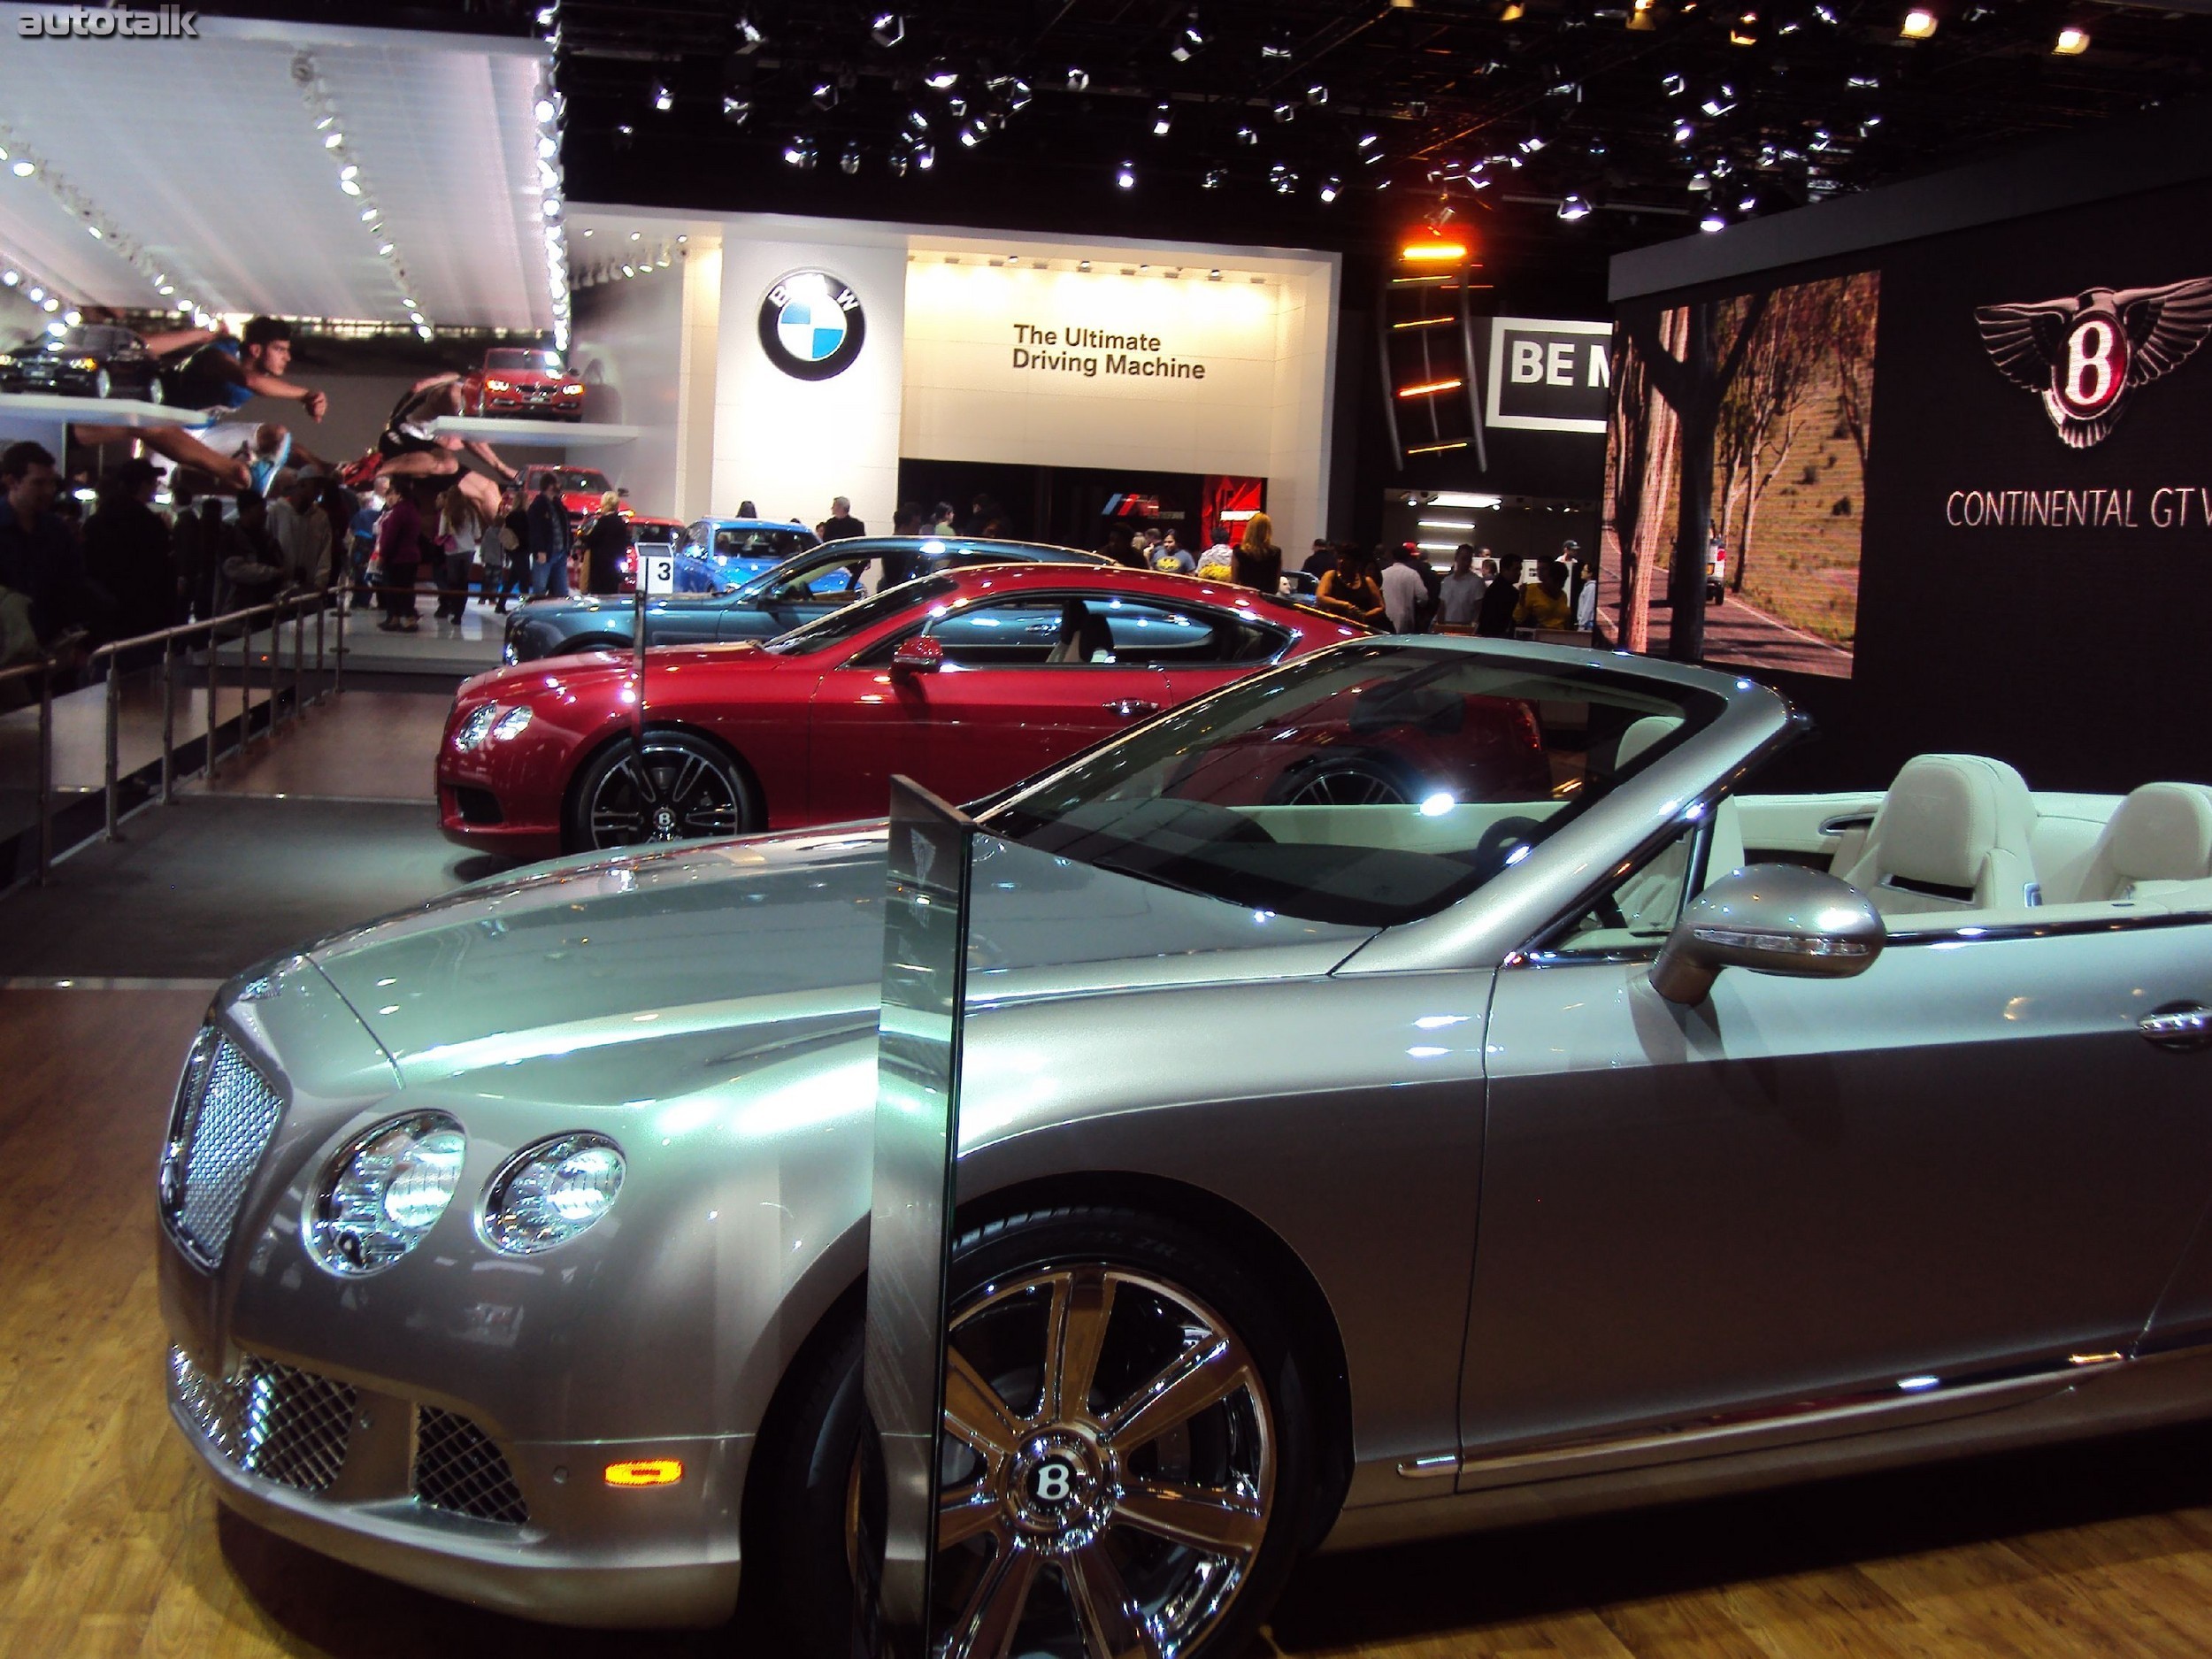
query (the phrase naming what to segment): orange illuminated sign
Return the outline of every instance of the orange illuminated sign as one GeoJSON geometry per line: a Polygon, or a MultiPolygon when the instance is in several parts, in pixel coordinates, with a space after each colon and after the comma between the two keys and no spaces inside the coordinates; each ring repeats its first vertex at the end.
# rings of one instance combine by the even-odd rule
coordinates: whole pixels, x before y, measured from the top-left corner
{"type": "Polygon", "coordinates": [[[1406,243],[1402,249],[1402,258],[1409,263],[1432,264],[1464,262],[1469,250],[1463,243],[1437,241],[1406,243]]]}
{"type": "Polygon", "coordinates": [[[1396,395],[1402,400],[1461,388],[1466,383],[1461,379],[1452,378],[1404,387],[1398,388],[1396,395]]]}
{"type": "Polygon", "coordinates": [[[683,1476],[684,1467],[680,1460],[672,1458],[632,1460],[610,1463],[604,1468],[604,1481],[609,1486],[629,1488],[664,1486],[679,1483],[683,1476]]]}

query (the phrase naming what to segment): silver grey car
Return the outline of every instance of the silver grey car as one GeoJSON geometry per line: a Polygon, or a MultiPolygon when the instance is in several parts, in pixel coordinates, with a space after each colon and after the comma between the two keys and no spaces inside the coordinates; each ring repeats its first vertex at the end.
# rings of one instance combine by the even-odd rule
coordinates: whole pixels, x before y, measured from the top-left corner
{"type": "MultiPolygon", "coordinates": [[[[1879,794],[1757,794],[1759,768],[1801,726],[1773,692],[1708,671],[1507,641],[1352,642],[1214,693],[978,806],[938,1578],[945,1655],[1228,1655],[1249,1637],[1301,1553],[1474,1529],[2204,1415],[2212,1318],[2212,793],[2153,782],[2124,797],[2040,793],[1989,757],[1923,755],[1879,794]]],[[[266,1527],[381,1574],[534,1618],[612,1625],[718,1623],[748,1582],[790,1654],[846,1654],[886,852],[880,823],[549,864],[329,940],[227,986],[186,1065],[160,1165],[161,1275],[175,1419],[227,1503],[266,1527]]]]}

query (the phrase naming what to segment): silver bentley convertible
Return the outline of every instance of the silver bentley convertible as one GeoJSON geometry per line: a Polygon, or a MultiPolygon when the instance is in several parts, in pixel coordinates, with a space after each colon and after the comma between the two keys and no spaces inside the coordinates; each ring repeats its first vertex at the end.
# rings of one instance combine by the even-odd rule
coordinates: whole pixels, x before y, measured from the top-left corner
{"type": "MultiPolygon", "coordinates": [[[[1338,647],[1173,710],[977,807],[937,1584],[944,1655],[1225,1655],[1240,1650],[1302,1552],[1450,1532],[2160,1422],[2212,1409],[2212,792],[2158,781],[2122,797],[2037,793],[1997,759],[1923,755],[1880,794],[1758,794],[1758,771],[1800,725],[1774,693],[1718,672],[1491,641],[1379,641],[1338,647]]],[[[613,1625],[719,1623],[747,1590],[781,1625],[774,1653],[847,1655],[887,851],[880,823],[549,864],[323,942],[227,986],[188,1060],[160,1164],[161,1276],[175,1419],[227,1502],[268,1528],[384,1575],[540,1619],[613,1625]]]]}

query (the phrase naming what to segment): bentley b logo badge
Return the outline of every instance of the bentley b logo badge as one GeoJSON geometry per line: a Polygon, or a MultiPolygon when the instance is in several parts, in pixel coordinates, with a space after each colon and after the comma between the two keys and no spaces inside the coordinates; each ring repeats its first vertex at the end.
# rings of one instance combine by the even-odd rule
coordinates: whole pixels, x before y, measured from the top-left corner
{"type": "Polygon", "coordinates": [[[1999,370],[2018,386],[2037,396],[2064,443],[2083,449],[2101,442],[2115,427],[2128,394],[2185,363],[2212,329],[2212,278],[2201,278],[2160,287],[2119,290],[2094,288],[2075,297],[1978,307],[1975,314],[1984,344],[1999,370]]]}

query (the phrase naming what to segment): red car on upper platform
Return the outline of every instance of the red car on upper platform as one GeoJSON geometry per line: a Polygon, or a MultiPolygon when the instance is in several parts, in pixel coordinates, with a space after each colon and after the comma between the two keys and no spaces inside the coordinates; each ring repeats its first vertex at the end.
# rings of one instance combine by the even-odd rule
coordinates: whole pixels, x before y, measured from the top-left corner
{"type": "Polygon", "coordinates": [[[521,859],[640,842],[788,828],[880,815],[892,773],[905,772],[949,799],[968,802],[995,792],[1145,718],[1265,666],[1366,634],[1357,626],[1229,584],[1119,568],[1056,565],[979,567],[939,573],[886,590],[764,644],[656,648],[648,653],[643,744],[633,740],[633,661],[626,655],[597,654],[544,659],[474,678],[460,688],[442,741],[435,775],[443,832],[460,844],[521,859]]]}
{"type": "Polygon", "coordinates": [[[568,371],[557,352],[542,349],[493,348],[487,350],[482,366],[464,375],[461,384],[465,411],[475,416],[513,416],[580,421],[584,413],[585,384],[581,377],[568,371]]]}

